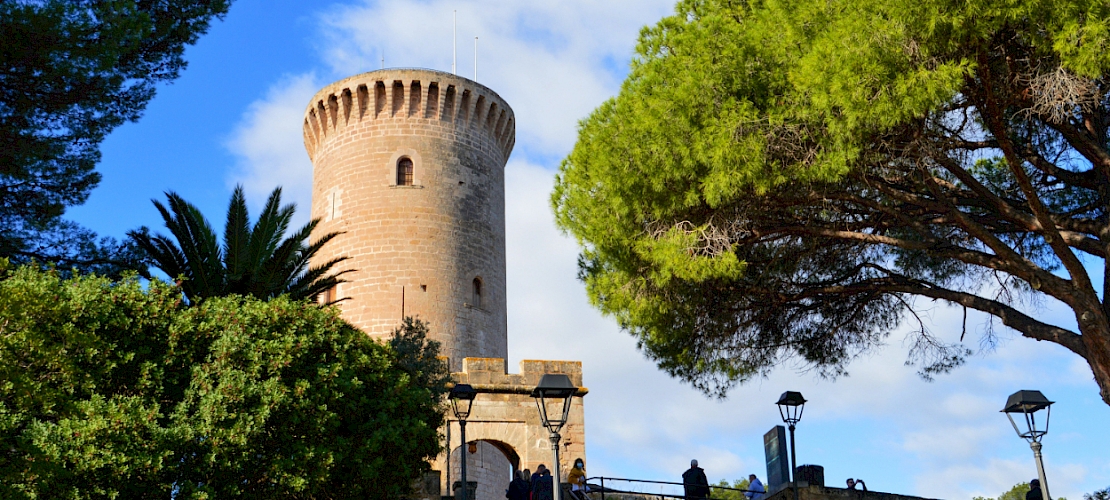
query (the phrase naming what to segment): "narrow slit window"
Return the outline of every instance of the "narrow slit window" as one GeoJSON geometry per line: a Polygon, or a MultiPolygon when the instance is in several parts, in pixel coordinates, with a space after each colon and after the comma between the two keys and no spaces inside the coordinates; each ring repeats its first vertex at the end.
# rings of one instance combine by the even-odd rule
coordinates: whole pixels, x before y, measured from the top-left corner
{"type": "Polygon", "coordinates": [[[402,186],[412,186],[414,181],[413,161],[409,158],[403,158],[398,161],[397,168],[397,185],[402,186]]]}
{"type": "Polygon", "coordinates": [[[483,307],[482,298],[482,282],[480,278],[475,278],[473,281],[473,306],[479,308],[483,307]]]}

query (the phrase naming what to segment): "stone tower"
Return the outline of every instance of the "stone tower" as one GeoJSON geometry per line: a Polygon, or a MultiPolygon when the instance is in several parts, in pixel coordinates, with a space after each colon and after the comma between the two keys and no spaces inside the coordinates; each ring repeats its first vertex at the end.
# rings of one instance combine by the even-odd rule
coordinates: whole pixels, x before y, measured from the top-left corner
{"type": "Polygon", "coordinates": [[[545,373],[566,373],[580,390],[573,400],[569,422],[562,432],[562,470],[567,471],[574,458],[585,458],[585,429],[581,362],[522,360],[518,374],[507,373],[507,338],[504,168],[515,141],[514,112],[495,92],[473,81],[449,73],[420,69],[390,69],[361,74],[330,84],[315,94],[304,115],[304,143],[314,167],[312,217],[322,219],[318,231],[344,233],[320,250],[314,265],[341,256],[350,257],[336,268],[357,270],[343,276],[349,281],[328,292],[327,301],[339,299],[343,317],[373,337],[385,337],[400,325],[403,316],[416,316],[428,322],[431,337],[439,341],[449,359],[453,381],[472,385],[479,393],[467,424],[467,443],[462,443],[452,414],[442,432],[448,449],[432,462],[433,472],[420,497],[439,500],[460,477],[462,460],[468,464],[468,480],[477,484],[476,500],[501,500],[511,472],[553,462],[550,444],[530,393],[545,373]]]}
{"type": "Polygon", "coordinates": [[[507,357],[504,168],[515,141],[514,112],[495,92],[471,80],[438,71],[418,69],[391,69],[360,74],[328,85],[314,96],[304,115],[304,143],[314,167],[312,217],[322,219],[319,231],[345,233],[321,250],[317,263],[339,256],[349,256],[337,269],[355,269],[333,293],[346,319],[375,338],[390,334],[404,316],[416,316],[429,323],[430,335],[441,344],[453,370],[460,369],[463,357],[507,357]]]}

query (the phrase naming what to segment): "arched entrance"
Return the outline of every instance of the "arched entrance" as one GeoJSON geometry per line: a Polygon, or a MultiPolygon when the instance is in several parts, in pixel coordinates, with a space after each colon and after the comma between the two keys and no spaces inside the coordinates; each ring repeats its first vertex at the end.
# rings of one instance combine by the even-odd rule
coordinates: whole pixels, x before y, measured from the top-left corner
{"type": "Polygon", "coordinates": [[[486,439],[470,440],[468,444],[453,447],[450,457],[450,475],[449,480],[452,489],[455,482],[461,482],[461,464],[464,457],[467,461],[467,480],[478,483],[474,500],[502,500],[513,474],[520,468],[520,457],[512,446],[501,441],[486,439]]]}

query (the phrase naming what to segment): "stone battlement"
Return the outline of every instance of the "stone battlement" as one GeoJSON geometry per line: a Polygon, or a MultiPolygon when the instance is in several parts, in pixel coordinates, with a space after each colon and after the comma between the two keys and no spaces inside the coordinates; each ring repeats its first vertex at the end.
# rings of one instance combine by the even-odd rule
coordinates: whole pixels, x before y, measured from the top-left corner
{"type": "Polygon", "coordinates": [[[474,81],[448,73],[425,69],[386,69],[361,74],[344,79],[326,86],[313,97],[305,112],[303,126],[305,146],[311,159],[315,159],[317,151],[326,142],[347,126],[368,121],[402,122],[407,121],[435,121],[453,124],[458,133],[484,136],[485,140],[495,143],[501,151],[502,158],[507,159],[515,143],[515,120],[513,111],[496,92],[474,81]]]}
{"type": "Polygon", "coordinates": [[[475,358],[470,357],[462,359],[462,371],[450,374],[456,383],[473,385],[479,392],[489,393],[530,394],[532,389],[537,385],[544,374],[565,374],[569,376],[573,384],[581,388],[576,395],[583,396],[588,393],[588,389],[582,386],[582,367],[580,361],[522,360],[519,364],[520,372],[516,374],[507,373],[505,360],[501,358],[475,358]]]}

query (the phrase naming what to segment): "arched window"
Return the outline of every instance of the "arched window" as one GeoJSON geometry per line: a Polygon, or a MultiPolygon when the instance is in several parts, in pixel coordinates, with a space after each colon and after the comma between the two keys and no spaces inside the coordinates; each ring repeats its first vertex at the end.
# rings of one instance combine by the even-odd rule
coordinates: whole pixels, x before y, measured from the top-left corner
{"type": "Polygon", "coordinates": [[[483,307],[482,300],[482,283],[481,279],[476,277],[473,281],[473,306],[479,308],[483,307]]]}
{"type": "Polygon", "coordinates": [[[414,182],[413,163],[410,158],[404,157],[399,160],[397,164],[397,180],[396,184],[400,186],[411,186],[414,182]]]}

